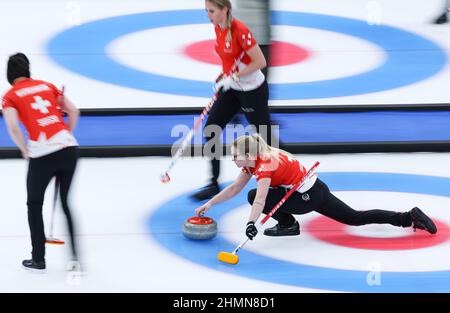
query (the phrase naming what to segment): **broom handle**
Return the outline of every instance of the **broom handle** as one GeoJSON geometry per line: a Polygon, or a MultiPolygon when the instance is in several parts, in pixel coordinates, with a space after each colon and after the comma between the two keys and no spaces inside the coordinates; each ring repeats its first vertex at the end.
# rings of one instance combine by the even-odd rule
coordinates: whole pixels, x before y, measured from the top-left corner
{"type": "MultiPolygon", "coordinates": [[[[218,96],[218,92],[215,92],[209,102],[203,110],[200,116],[199,116],[194,124],[193,128],[191,128],[187,136],[183,140],[181,144],[178,148],[176,152],[173,156],[169,165],[166,169],[161,176],[168,175],[177,161],[183,153],[185,149],[190,143],[193,136],[196,130],[201,124],[202,122],[208,114],[212,107],[216,101],[218,96]]],[[[228,75],[232,75],[235,72],[242,60],[245,55],[245,51],[243,51],[235,61],[228,75]]]]}
{"type": "Polygon", "coordinates": [[[56,205],[58,196],[59,184],[59,180],[55,175],[55,183],[53,201],[53,205],[51,217],[50,232],[50,238],[54,237],[53,236],[54,221],[54,217],[56,209],[56,205]]]}
{"type": "Polygon", "coordinates": [[[264,224],[284,203],[297,189],[301,187],[309,176],[310,176],[320,163],[317,160],[316,162],[308,171],[302,179],[301,181],[300,181],[292,187],[289,191],[273,208],[261,221],[258,226],[258,228],[264,224]]]}
{"type": "MultiPolygon", "coordinates": [[[[59,184],[59,180],[57,176],[55,176],[55,183],[53,201],[53,206],[51,215],[50,234],[50,238],[53,238],[54,218],[55,213],[56,209],[56,205],[58,196],[59,184]]],[[[62,85],[61,92],[61,100],[62,108],[60,105],[61,115],[63,115],[64,106],[65,86],[66,85],[62,85]]]]}

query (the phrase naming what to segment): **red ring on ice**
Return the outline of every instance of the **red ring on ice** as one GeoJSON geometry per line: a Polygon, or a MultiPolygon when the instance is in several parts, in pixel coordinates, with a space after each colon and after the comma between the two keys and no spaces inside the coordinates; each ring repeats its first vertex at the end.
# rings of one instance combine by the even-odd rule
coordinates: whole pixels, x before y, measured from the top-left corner
{"type": "MultiPolygon", "coordinates": [[[[284,66],[302,62],[311,56],[311,52],[297,45],[280,41],[273,41],[271,47],[270,66],[284,66]]],[[[193,43],[184,47],[183,52],[185,55],[195,60],[209,64],[220,65],[221,63],[219,58],[215,52],[214,48],[215,40],[206,40],[193,43]]]]}
{"type": "Polygon", "coordinates": [[[449,239],[449,227],[444,223],[433,218],[438,230],[436,234],[432,235],[425,231],[417,229],[414,233],[412,228],[406,229],[410,231],[410,234],[400,237],[384,238],[368,237],[355,235],[348,232],[346,228],[355,226],[351,226],[340,223],[324,216],[320,216],[308,222],[306,226],[307,232],[317,239],[328,243],[351,248],[377,250],[411,250],[435,246],[443,243],[449,239]]]}

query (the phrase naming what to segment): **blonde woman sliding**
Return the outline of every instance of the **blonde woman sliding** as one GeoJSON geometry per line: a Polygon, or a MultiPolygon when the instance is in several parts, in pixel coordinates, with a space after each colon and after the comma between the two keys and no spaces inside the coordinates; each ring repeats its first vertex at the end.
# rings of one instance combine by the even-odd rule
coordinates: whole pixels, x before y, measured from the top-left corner
{"type": "MultiPolygon", "coordinates": [[[[254,175],[257,180],[257,188],[249,191],[248,200],[252,206],[245,233],[249,239],[253,239],[258,233],[255,223],[262,213],[266,214],[281,200],[288,190],[305,176],[306,170],[295,157],[284,151],[269,146],[258,134],[243,136],[234,141],[231,148],[232,158],[236,165],[242,169],[235,181],[203,205],[196,209],[196,214],[203,214],[214,205],[225,201],[237,195],[246,185],[254,175]]],[[[292,194],[286,201],[275,213],[272,217],[279,222],[275,227],[264,229],[264,235],[271,236],[291,236],[300,234],[300,227],[293,215],[300,215],[314,211],[345,224],[357,226],[368,224],[389,224],[400,227],[412,227],[425,230],[432,234],[438,232],[434,222],[417,207],[405,212],[397,212],[377,209],[364,211],[356,211],[332,194],[326,184],[315,174],[307,178],[301,188],[292,194]]]]}

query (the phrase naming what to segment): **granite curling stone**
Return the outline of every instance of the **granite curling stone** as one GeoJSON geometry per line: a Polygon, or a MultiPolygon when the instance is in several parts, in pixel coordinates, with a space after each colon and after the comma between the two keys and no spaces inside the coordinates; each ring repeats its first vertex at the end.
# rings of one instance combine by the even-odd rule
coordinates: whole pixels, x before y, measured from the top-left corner
{"type": "Polygon", "coordinates": [[[211,239],[215,237],[217,233],[217,224],[212,218],[201,216],[196,216],[189,218],[184,222],[183,227],[183,235],[189,239],[198,240],[206,240],[211,239]]]}

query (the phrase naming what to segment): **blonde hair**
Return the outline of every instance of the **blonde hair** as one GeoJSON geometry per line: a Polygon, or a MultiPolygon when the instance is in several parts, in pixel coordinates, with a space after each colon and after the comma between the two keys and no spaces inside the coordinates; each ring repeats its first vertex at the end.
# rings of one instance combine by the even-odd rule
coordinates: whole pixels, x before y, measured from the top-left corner
{"type": "Polygon", "coordinates": [[[218,7],[219,9],[228,8],[227,15],[227,24],[228,30],[226,40],[227,42],[231,42],[231,27],[232,19],[233,19],[231,11],[232,11],[232,5],[230,0],[205,0],[207,1],[218,7]]]}
{"type": "Polygon", "coordinates": [[[253,156],[257,156],[264,159],[268,159],[272,156],[276,157],[278,160],[280,152],[295,159],[293,155],[288,152],[271,146],[267,144],[265,140],[257,133],[250,135],[246,135],[238,137],[232,144],[232,146],[236,151],[238,156],[242,156],[248,154],[253,156]]]}

